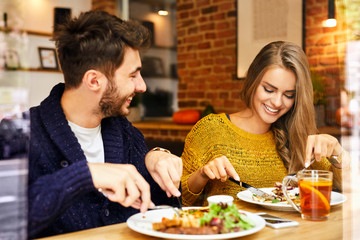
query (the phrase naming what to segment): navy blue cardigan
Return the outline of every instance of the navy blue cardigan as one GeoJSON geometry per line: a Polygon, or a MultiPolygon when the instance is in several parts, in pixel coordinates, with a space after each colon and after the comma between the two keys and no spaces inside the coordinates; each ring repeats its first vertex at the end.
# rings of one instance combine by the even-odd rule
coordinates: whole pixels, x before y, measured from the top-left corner
{"type": "MultiPolygon", "coordinates": [[[[64,84],[60,83],[53,88],[49,96],[38,106],[30,109],[31,121],[31,133],[29,163],[29,192],[28,197],[29,203],[28,222],[29,238],[42,237],[70,232],[123,222],[130,216],[139,211],[130,207],[126,208],[117,203],[111,202],[95,189],[85,156],[74,134],[68,124],[61,106],[60,101],[64,88],[64,84]]],[[[137,129],[124,117],[106,118],[102,120],[102,133],[106,163],[132,163],[151,186],[152,200],[155,204],[174,204],[174,199],[168,198],[151,177],[144,163],[144,157],[148,150],[141,132],[137,129]]]]}

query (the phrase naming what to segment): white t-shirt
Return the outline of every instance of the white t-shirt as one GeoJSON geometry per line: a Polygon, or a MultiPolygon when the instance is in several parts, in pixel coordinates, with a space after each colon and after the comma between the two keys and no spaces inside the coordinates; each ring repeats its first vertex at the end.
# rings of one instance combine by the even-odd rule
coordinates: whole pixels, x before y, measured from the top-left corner
{"type": "Polygon", "coordinates": [[[86,157],[88,162],[91,163],[104,163],[104,149],[102,137],[101,132],[101,124],[98,126],[94,128],[84,128],[77,125],[69,121],[68,120],[69,125],[77,138],[86,157]]]}

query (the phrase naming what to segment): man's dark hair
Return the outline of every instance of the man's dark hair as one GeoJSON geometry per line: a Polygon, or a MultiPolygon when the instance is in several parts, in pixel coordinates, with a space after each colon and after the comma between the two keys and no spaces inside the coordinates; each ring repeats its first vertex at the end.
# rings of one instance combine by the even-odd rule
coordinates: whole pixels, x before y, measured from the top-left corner
{"type": "Polygon", "coordinates": [[[70,19],[58,27],[53,36],[56,46],[61,67],[64,75],[66,88],[78,87],[81,82],[82,78],[87,70],[94,69],[104,73],[107,78],[112,79],[115,71],[121,64],[123,60],[125,47],[130,47],[136,50],[140,50],[146,48],[151,44],[149,31],[141,25],[132,21],[123,21],[117,17],[101,11],[91,11],[80,14],[79,18],[70,19]]]}

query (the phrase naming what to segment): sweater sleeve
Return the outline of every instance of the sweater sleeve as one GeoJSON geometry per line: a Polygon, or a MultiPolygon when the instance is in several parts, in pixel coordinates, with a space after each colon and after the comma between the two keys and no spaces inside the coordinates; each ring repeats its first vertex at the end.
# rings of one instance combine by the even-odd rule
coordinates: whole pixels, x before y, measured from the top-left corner
{"type": "Polygon", "coordinates": [[[28,193],[29,201],[29,210],[28,217],[29,233],[30,237],[44,229],[51,224],[53,220],[57,217],[72,204],[75,199],[85,193],[94,190],[91,175],[86,161],[80,161],[60,170],[57,171],[52,174],[45,175],[37,179],[33,183],[29,185],[28,193]]]}
{"type": "Polygon", "coordinates": [[[184,206],[193,206],[200,196],[202,192],[202,191],[198,193],[194,193],[189,189],[188,184],[188,180],[191,175],[197,170],[196,166],[199,166],[197,161],[198,159],[196,155],[192,153],[191,149],[191,145],[187,147],[186,140],[185,142],[185,146],[184,151],[181,157],[183,161],[183,174],[181,178],[182,194],[182,201],[184,206]]]}
{"type": "Polygon", "coordinates": [[[195,125],[187,136],[185,140],[185,144],[183,153],[181,157],[183,161],[183,174],[181,179],[183,203],[184,206],[194,206],[201,197],[202,191],[198,193],[194,193],[189,189],[188,184],[188,180],[190,176],[209,161],[216,157],[212,155],[212,151],[208,151],[209,147],[212,143],[203,140],[208,135],[207,132],[211,132],[210,128],[213,114],[212,114],[202,119],[195,125]]]}
{"type": "Polygon", "coordinates": [[[77,198],[91,191],[96,190],[93,184],[91,175],[85,159],[80,159],[71,163],[66,159],[62,159],[61,154],[54,148],[52,143],[37,117],[37,112],[32,111],[32,122],[30,147],[29,156],[29,173],[28,196],[28,227],[29,237],[34,236],[40,232],[53,224],[54,220],[70,207],[77,198]]]}

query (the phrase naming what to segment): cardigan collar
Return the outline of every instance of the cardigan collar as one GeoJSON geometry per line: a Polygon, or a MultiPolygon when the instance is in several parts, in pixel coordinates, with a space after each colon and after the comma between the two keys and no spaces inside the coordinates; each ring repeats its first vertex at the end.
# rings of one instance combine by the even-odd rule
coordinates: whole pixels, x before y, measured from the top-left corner
{"type": "MultiPolygon", "coordinates": [[[[54,143],[56,144],[65,158],[71,162],[77,162],[81,160],[86,160],[85,155],[75,135],[71,130],[60,103],[61,97],[64,91],[65,86],[62,82],[53,87],[50,94],[40,105],[40,115],[46,129],[54,143]]],[[[102,132],[105,156],[105,162],[116,162],[116,158],[124,158],[123,140],[120,128],[116,126],[114,118],[106,118],[102,120],[102,132]]],[[[116,118],[121,120],[122,118],[116,118]]]]}

